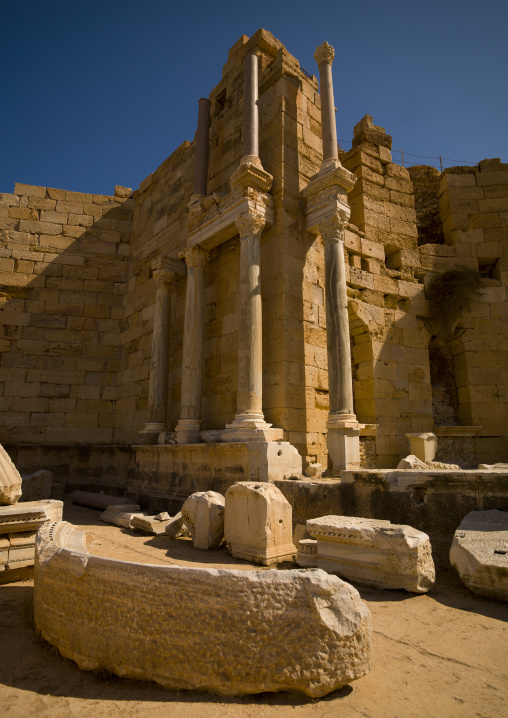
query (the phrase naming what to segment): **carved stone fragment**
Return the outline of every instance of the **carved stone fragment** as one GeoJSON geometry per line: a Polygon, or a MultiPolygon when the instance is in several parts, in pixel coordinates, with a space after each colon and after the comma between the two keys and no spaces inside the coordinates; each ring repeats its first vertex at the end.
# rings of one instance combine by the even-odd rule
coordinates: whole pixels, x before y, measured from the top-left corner
{"type": "Polygon", "coordinates": [[[21,489],[22,479],[14,464],[5,450],[0,444],[0,505],[10,505],[16,503],[21,496],[21,489]]]}
{"type": "Polygon", "coordinates": [[[225,497],[218,493],[211,491],[193,493],[184,503],[182,507],[182,516],[185,523],[190,529],[194,547],[202,549],[213,549],[219,547],[224,537],[224,517],[225,497]]]}
{"type": "Polygon", "coordinates": [[[379,588],[394,589],[401,588],[411,592],[420,593],[428,591],[435,581],[435,572],[429,537],[424,533],[409,526],[392,524],[388,521],[344,516],[326,516],[307,521],[307,529],[312,537],[318,540],[317,563],[318,567],[349,580],[379,588]]]}

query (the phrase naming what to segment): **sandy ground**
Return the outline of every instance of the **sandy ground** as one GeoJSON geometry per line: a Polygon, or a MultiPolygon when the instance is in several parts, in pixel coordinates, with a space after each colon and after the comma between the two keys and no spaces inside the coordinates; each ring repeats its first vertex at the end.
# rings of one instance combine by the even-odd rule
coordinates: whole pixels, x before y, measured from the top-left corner
{"type": "MultiPolygon", "coordinates": [[[[374,665],[370,673],[355,683],[322,699],[311,699],[291,693],[267,694],[231,699],[194,692],[173,692],[153,684],[80,671],[72,661],[62,658],[53,648],[36,636],[31,617],[32,579],[0,587],[0,715],[15,718],[123,717],[231,718],[239,716],[257,718],[283,718],[305,716],[320,718],[347,718],[357,716],[373,718],[427,718],[508,717],[508,634],[507,629],[508,605],[476,598],[465,589],[454,572],[441,575],[430,595],[414,596],[401,591],[379,591],[357,587],[372,612],[373,622],[374,665]]],[[[182,565],[235,566],[239,563],[222,551],[204,552],[194,549],[190,542],[139,535],[98,522],[98,511],[67,505],[63,518],[83,527],[94,536],[94,553],[130,560],[153,563],[177,563],[182,565]]]]}

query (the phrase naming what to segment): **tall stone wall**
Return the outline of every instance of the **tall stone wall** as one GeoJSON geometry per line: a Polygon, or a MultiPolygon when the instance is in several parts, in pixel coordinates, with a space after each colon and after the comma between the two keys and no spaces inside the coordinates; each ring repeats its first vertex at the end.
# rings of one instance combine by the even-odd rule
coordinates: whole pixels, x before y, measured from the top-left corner
{"type": "Polygon", "coordinates": [[[13,194],[0,194],[0,350],[0,442],[64,444],[85,443],[112,443],[115,418],[115,391],[121,356],[120,333],[123,310],[122,306],[134,202],[123,188],[118,188],[118,196],[91,195],[44,187],[16,184],[13,194]]]}

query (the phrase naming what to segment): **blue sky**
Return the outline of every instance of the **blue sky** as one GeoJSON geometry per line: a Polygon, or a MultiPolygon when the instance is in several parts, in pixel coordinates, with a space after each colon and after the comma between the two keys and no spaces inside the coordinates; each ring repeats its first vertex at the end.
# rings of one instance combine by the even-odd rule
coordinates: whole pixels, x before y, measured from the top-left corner
{"type": "Polygon", "coordinates": [[[170,0],[0,0],[0,43],[3,107],[1,115],[0,192],[12,192],[15,181],[79,191],[112,194],[115,183],[134,188],[185,140],[194,139],[199,97],[207,96],[220,79],[228,50],[243,33],[250,36],[261,26],[273,33],[311,74],[318,74],[313,52],[326,39],[336,50],[333,72],[339,138],[350,142],[355,124],[367,113],[392,136],[394,150],[404,149],[406,161],[438,164],[437,160],[420,160],[407,154],[443,157],[474,162],[487,157],[500,157],[508,163],[508,2],[504,0],[448,0],[364,2],[259,0],[255,2],[178,2],[170,0]]]}

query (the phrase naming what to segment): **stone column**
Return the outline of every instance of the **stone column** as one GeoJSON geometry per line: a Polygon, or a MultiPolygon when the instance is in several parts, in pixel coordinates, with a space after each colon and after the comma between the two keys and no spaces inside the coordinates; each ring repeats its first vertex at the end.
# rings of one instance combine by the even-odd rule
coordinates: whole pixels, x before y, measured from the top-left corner
{"type": "Polygon", "coordinates": [[[353,405],[353,396],[347,290],[344,254],[344,234],[348,219],[337,212],[330,217],[320,222],[319,227],[324,246],[325,256],[325,288],[327,343],[330,411],[327,423],[327,444],[334,470],[359,467],[359,436],[360,428],[355,415],[353,405]]]}
{"type": "Polygon", "coordinates": [[[174,271],[162,269],[153,271],[153,277],[157,284],[157,288],[155,308],[149,385],[148,408],[150,419],[141,432],[156,435],[167,429],[166,417],[167,411],[169,341],[170,285],[176,276],[174,271]]]}
{"type": "Polygon", "coordinates": [[[323,149],[323,164],[338,161],[337,133],[336,131],[335,110],[332,75],[332,64],[334,57],[334,48],[325,42],[316,49],[314,56],[318,64],[320,75],[320,86],[321,106],[323,149]]]}
{"type": "Polygon", "coordinates": [[[186,250],[183,255],[187,265],[187,281],[185,307],[181,386],[181,406],[180,419],[176,427],[177,443],[200,443],[203,358],[204,309],[204,268],[208,252],[196,246],[186,250]]]}
{"type": "Polygon", "coordinates": [[[204,97],[199,100],[198,122],[195,145],[195,162],[193,188],[193,195],[206,196],[207,192],[208,159],[209,139],[210,115],[210,101],[204,97]]]}
{"type": "Polygon", "coordinates": [[[260,236],[265,223],[264,219],[251,212],[240,216],[235,223],[240,236],[239,303],[240,313],[238,337],[238,372],[237,409],[233,423],[226,426],[222,436],[226,441],[249,441],[253,440],[268,441],[282,439],[282,430],[270,429],[271,425],[265,422],[262,407],[262,311],[260,273],[260,236]]]}
{"type": "Polygon", "coordinates": [[[256,53],[249,53],[244,60],[244,97],[243,120],[243,156],[255,157],[259,157],[259,149],[258,130],[259,124],[257,100],[258,102],[258,59],[256,53]]]}

